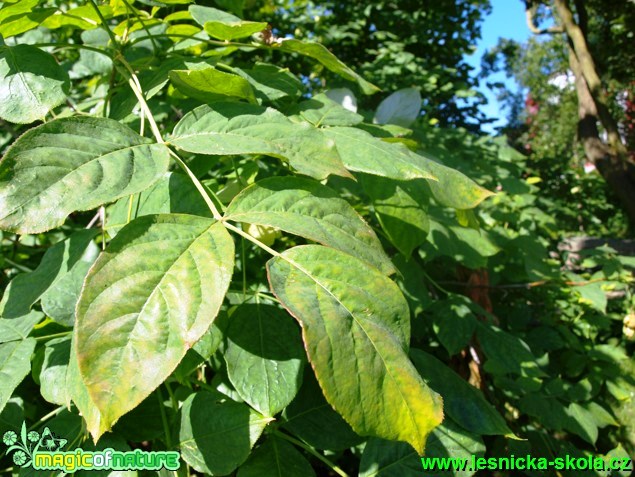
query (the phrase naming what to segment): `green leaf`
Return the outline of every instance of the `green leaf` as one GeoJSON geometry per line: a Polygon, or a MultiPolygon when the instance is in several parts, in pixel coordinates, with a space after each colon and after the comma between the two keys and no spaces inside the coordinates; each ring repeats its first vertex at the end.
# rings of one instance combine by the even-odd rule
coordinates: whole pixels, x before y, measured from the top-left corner
{"type": "Polygon", "coordinates": [[[492,405],[486,401],[482,393],[476,388],[465,381],[457,374],[433,356],[418,349],[413,349],[410,354],[416,368],[431,388],[443,397],[444,411],[462,427],[471,432],[481,435],[502,435],[511,436],[512,432],[507,425],[505,421],[492,405]]]}
{"type": "Polygon", "coordinates": [[[192,17],[199,25],[204,26],[208,22],[234,23],[242,21],[239,17],[224,11],[215,8],[196,5],[191,5],[188,9],[192,17]]]}
{"type": "Polygon", "coordinates": [[[178,91],[187,96],[208,103],[224,99],[228,96],[246,100],[251,103],[256,103],[256,97],[253,89],[247,80],[237,75],[223,72],[211,67],[193,70],[174,70],[169,72],[169,78],[178,91]]]}
{"type": "Polygon", "coordinates": [[[75,405],[86,423],[86,428],[90,429],[94,428],[99,429],[100,425],[101,415],[98,409],[93,402],[90,396],[80,373],[79,368],[77,352],[77,339],[75,334],[71,339],[71,348],[65,383],[67,389],[66,398],[66,406],[70,407],[72,401],[75,405]]]}
{"type": "MultiPolygon", "coordinates": [[[[421,458],[408,446],[402,443],[373,438],[368,441],[361,458],[359,477],[396,477],[443,476],[470,477],[476,471],[442,471],[423,468],[421,458]]],[[[459,427],[452,420],[446,420],[431,433],[426,444],[426,459],[438,459],[449,458],[471,460],[472,456],[482,457],[485,451],[485,447],[481,439],[476,435],[467,432],[459,427]]]]}
{"type": "Polygon", "coordinates": [[[426,311],[433,315],[434,329],[438,339],[452,357],[468,345],[474,334],[476,327],[476,318],[469,307],[470,303],[469,299],[461,295],[451,294],[444,300],[438,300],[426,311]]]}
{"type": "Polygon", "coordinates": [[[329,70],[350,81],[356,82],[365,94],[373,94],[381,90],[377,87],[364,79],[340,60],[323,45],[315,42],[295,39],[283,39],[278,42],[273,44],[272,48],[287,52],[300,54],[312,58],[316,60],[329,70]]]}
{"type": "Polygon", "coordinates": [[[296,124],[274,109],[239,103],[215,103],[213,109],[206,105],[197,108],[185,115],[176,126],[170,143],[188,152],[211,155],[263,154],[287,160],[298,172],[321,180],[332,174],[351,177],[343,165],[333,143],[324,138],[320,133],[308,124],[296,124]]]}
{"type": "Polygon", "coordinates": [[[360,176],[360,180],[366,192],[371,198],[373,207],[380,225],[396,248],[406,257],[410,257],[413,250],[425,241],[429,230],[429,221],[427,211],[427,206],[429,199],[426,189],[426,184],[420,180],[400,181],[365,174],[360,176]]]}
{"type": "Polygon", "coordinates": [[[232,276],[234,260],[234,243],[224,227],[211,219],[173,214],[140,217],[122,229],[95,263],[88,274],[77,309],[76,337],[79,368],[91,398],[103,416],[99,425],[89,422],[89,430],[96,439],[121,416],[136,406],[170,375],[188,350],[208,329],[218,312],[232,276]]]}
{"type": "Polygon", "coordinates": [[[212,37],[222,40],[233,40],[247,37],[266,29],[268,24],[265,22],[241,21],[233,22],[209,21],[205,23],[204,28],[207,33],[212,37]]]}
{"type": "Polygon", "coordinates": [[[168,172],[161,179],[148,189],[131,196],[121,198],[107,209],[106,220],[106,228],[111,235],[115,235],[120,229],[135,218],[147,215],[166,213],[180,213],[207,217],[211,217],[211,212],[190,178],[181,173],[168,172]]]}
{"type": "Polygon", "coordinates": [[[75,310],[85,278],[90,267],[98,257],[100,250],[96,244],[91,240],[80,258],[65,275],[61,276],[47,291],[43,293],[40,299],[42,309],[48,317],[61,324],[70,327],[74,326],[75,318],[75,310]]]}
{"type": "Polygon", "coordinates": [[[252,68],[248,69],[233,68],[234,72],[247,80],[256,91],[256,95],[260,100],[276,101],[286,97],[298,97],[303,93],[304,88],[300,80],[294,75],[290,73],[288,69],[265,63],[256,63],[252,68]]]}
{"type": "Polygon", "coordinates": [[[325,94],[322,93],[314,96],[309,100],[301,102],[291,110],[291,113],[296,114],[316,127],[325,126],[352,126],[363,122],[363,116],[349,110],[342,106],[338,103],[331,99],[325,94]]]}
{"type": "Polygon", "coordinates": [[[253,452],[245,464],[241,466],[236,477],[316,477],[315,472],[308,461],[304,457],[294,446],[285,441],[274,436],[269,436],[266,441],[253,452]]]}
{"type": "Polygon", "coordinates": [[[266,426],[272,419],[261,415],[244,404],[234,402],[219,394],[202,391],[190,395],[182,405],[179,435],[179,445],[183,459],[197,471],[213,475],[226,475],[231,473],[246,460],[252,448],[266,426]]]}
{"type": "Polygon", "coordinates": [[[39,233],[61,225],[69,214],[76,211],[89,210],[122,197],[142,191],[161,178],[168,168],[168,148],[163,144],[155,144],[114,120],[104,118],[74,117],[55,120],[30,130],[18,139],[8,151],[0,164],[0,228],[18,233],[39,233]]]}
{"type": "Polygon", "coordinates": [[[363,439],[354,432],[350,426],[331,406],[325,399],[312,370],[306,366],[302,386],[297,396],[284,410],[283,428],[289,431],[313,447],[324,450],[338,451],[350,448],[361,443],[363,439]]]}
{"type": "Polygon", "coordinates": [[[29,31],[35,28],[57,11],[57,8],[34,8],[41,2],[38,0],[21,0],[11,4],[6,4],[0,11],[0,37],[8,38],[29,31]]]}
{"type": "Polygon", "coordinates": [[[400,144],[387,143],[363,130],[349,127],[332,127],[321,130],[325,136],[334,141],[342,161],[348,170],[381,176],[403,181],[410,179],[422,178],[435,180],[435,176],[428,167],[425,160],[414,160],[406,147],[400,144]]]}
{"type": "MultiPolygon", "coordinates": [[[[84,5],[75,8],[71,8],[66,11],[58,9],[42,23],[42,26],[49,29],[55,29],[66,26],[71,26],[79,28],[83,30],[89,30],[93,29],[101,24],[101,19],[92,5],[84,5]]],[[[113,15],[113,9],[108,5],[101,5],[98,8],[104,18],[109,20],[113,15]]]]}
{"type": "Polygon", "coordinates": [[[430,218],[430,230],[427,242],[421,246],[427,260],[431,260],[438,256],[445,256],[450,257],[467,268],[475,269],[487,267],[488,258],[498,254],[501,250],[493,240],[494,236],[486,230],[476,230],[457,225],[455,219],[449,219],[445,213],[436,206],[431,206],[429,210],[430,218]]]}
{"type": "Polygon", "coordinates": [[[71,336],[51,340],[47,342],[44,348],[44,359],[39,373],[40,389],[40,393],[45,400],[53,404],[64,405],[69,401],[70,397],[69,390],[65,384],[70,357],[71,345],[71,336]]]}
{"type": "Polygon", "coordinates": [[[379,272],[358,259],[337,250],[315,245],[293,247],[267,263],[269,280],[272,289],[283,305],[301,324],[305,346],[308,356],[327,401],[344,417],[358,434],[406,441],[422,454],[428,433],[442,421],[442,410],[439,396],[429,390],[406,355],[410,332],[408,306],[396,284],[379,272]]]}
{"type": "Polygon", "coordinates": [[[25,339],[36,325],[41,321],[44,316],[44,314],[38,311],[31,311],[28,314],[12,318],[0,318],[0,343],[25,339]]]}
{"type": "Polygon", "coordinates": [[[65,70],[60,67],[51,55],[35,47],[27,45],[18,45],[13,47],[0,47],[0,117],[8,122],[26,124],[43,119],[48,112],[65,101],[70,85],[68,75],[65,70]]]}
{"type": "Polygon", "coordinates": [[[419,90],[415,88],[405,88],[393,93],[382,101],[378,107],[373,121],[378,124],[392,124],[404,127],[409,127],[417,118],[421,109],[422,99],[419,90]]]}
{"type": "Polygon", "coordinates": [[[89,267],[94,261],[99,250],[92,241],[96,234],[95,230],[83,230],[75,233],[65,240],[54,245],[47,250],[37,268],[31,272],[17,275],[9,284],[0,303],[0,316],[8,321],[21,320],[31,313],[31,306],[39,300],[43,299],[43,308],[54,311],[53,318],[68,326],[72,326],[74,319],[74,310],[79,290],[89,267]]]}
{"type": "Polygon", "coordinates": [[[485,366],[486,370],[494,374],[513,374],[530,377],[541,377],[546,375],[538,365],[534,356],[526,343],[519,338],[492,325],[479,322],[477,322],[477,336],[482,349],[487,359],[485,366]]]}
{"type": "Polygon", "coordinates": [[[314,181],[295,177],[274,177],[265,179],[249,186],[236,196],[227,209],[226,218],[230,220],[275,227],[351,254],[377,267],[385,274],[392,274],[395,269],[383,249],[373,230],[345,200],[341,199],[335,191],[314,181]]]}
{"type": "Polygon", "coordinates": [[[297,326],[286,312],[274,306],[262,304],[246,304],[239,307],[230,317],[230,323],[226,332],[227,345],[224,357],[227,364],[227,376],[242,399],[265,416],[273,416],[282,410],[293,400],[301,385],[304,355],[297,326]]]}
{"type": "Polygon", "coordinates": [[[441,205],[458,209],[470,209],[475,207],[486,198],[495,195],[495,194],[483,188],[466,176],[457,170],[445,166],[431,159],[427,159],[421,155],[408,151],[415,162],[424,165],[438,181],[428,181],[432,194],[437,202],[441,205]]]}
{"type": "Polygon", "coordinates": [[[35,338],[29,338],[19,341],[14,341],[0,344],[0,411],[1,413],[15,389],[29,372],[31,368],[31,356],[34,350],[36,342],[35,338]]]}

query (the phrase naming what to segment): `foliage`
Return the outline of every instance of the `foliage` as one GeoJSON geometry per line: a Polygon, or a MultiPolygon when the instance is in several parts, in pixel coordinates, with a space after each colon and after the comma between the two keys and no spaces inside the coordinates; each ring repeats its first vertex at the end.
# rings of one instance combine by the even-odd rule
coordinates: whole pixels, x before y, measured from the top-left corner
{"type": "MultiPolygon", "coordinates": [[[[474,43],[480,36],[480,26],[482,19],[490,10],[489,0],[460,0],[448,2],[418,1],[405,0],[364,2],[359,0],[343,2],[302,0],[298,1],[269,0],[256,3],[260,6],[259,18],[270,23],[277,35],[316,40],[336,52],[345,63],[357,65],[361,75],[386,92],[416,86],[423,94],[422,110],[427,120],[445,125],[464,126],[476,131],[485,119],[477,108],[484,100],[475,90],[475,82],[471,74],[471,67],[464,62],[463,56],[471,53],[474,43]]],[[[324,87],[325,81],[331,86],[347,86],[326,71],[314,69],[310,77],[317,88],[324,87]]],[[[381,98],[367,99],[369,106],[376,107],[381,98]]]]}
{"type": "MultiPolygon", "coordinates": [[[[222,9],[171,1],[112,2],[98,6],[29,2],[6,3],[0,10],[2,93],[15,99],[11,110],[0,110],[10,144],[0,162],[0,219],[4,293],[0,306],[0,432],[10,437],[46,429],[67,440],[67,448],[179,450],[183,461],[179,474],[256,476],[281,475],[421,475],[420,455],[446,457],[632,453],[635,440],[628,416],[633,414],[632,320],[623,322],[633,303],[607,299],[607,290],[630,297],[632,261],[605,247],[588,254],[575,268],[563,268],[573,258],[548,255],[560,233],[551,213],[543,210],[539,178],[526,176],[525,158],[501,141],[472,136],[464,130],[432,128],[420,115],[419,101],[427,92],[403,87],[375,102],[341,89],[322,92],[278,64],[261,62],[272,52],[280,59],[300,55],[370,94],[376,87],[321,44],[300,37],[292,40],[270,39],[257,14],[250,22],[247,2],[216,2],[222,9]],[[49,67],[14,60],[16,49],[43,60],[49,67]]],[[[31,471],[16,452],[1,459],[14,475],[29,475],[31,471]]]]}

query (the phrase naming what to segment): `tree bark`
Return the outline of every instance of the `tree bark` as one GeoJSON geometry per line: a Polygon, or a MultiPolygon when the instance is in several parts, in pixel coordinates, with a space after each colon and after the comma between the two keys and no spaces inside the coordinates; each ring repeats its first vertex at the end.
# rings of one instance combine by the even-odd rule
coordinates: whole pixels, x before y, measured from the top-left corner
{"type": "Polygon", "coordinates": [[[624,161],[618,152],[604,144],[600,139],[597,125],[598,115],[597,103],[593,97],[583,72],[582,67],[573,48],[570,43],[569,54],[569,61],[570,67],[575,77],[575,84],[578,101],[579,120],[578,125],[578,136],[583,145],[586,155],[591,162],[595,164],[598,170],[607,183],[618,197],[632,225],[635,226],[635,184],[629,170],[629,164],[624,161]]]}
{"type": "MultiPolygon", "coordinates": [[[[553,0],[556,10],[579,65],[578,69],[588,86],[588,90],[595,105],[596,115],[600,120],[608,135],[609,143],[616,154],[626,157],[626,149],[621,140],[617,124],[606,106],[606,99],[602,89],[601,81],[587,43],[584,32],[576,22],[567,0],[553,0]]],[[[577,7],[583,10],[579,14],[580,18],[586,18],[583,2],[576,2],[577,7]]]]}

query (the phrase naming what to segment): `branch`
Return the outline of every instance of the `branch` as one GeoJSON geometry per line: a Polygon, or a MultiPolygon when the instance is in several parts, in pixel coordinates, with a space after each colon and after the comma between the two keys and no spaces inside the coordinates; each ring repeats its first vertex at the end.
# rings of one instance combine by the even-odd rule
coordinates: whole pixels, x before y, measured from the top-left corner
{"type": "Polygon", "coordinates": [[[537,4],[535,0],[525,0],[525,5],[526,19],[527,25],[529,29],[532,33],[536,35],[547,34],[560,34],[565,32],[563,26],[559,25],[554,25],[545,29],[541,29],[537,26],[535,17],[535,13],[537,8],[537,4]]]}

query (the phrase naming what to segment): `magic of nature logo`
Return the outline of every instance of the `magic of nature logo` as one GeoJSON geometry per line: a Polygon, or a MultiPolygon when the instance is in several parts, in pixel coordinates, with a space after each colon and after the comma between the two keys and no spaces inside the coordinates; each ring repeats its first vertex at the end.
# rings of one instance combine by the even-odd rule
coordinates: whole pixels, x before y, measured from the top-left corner
{"type": "Polygon", "coordinates": [[[97,451],[87,451],[80,449],[66,451],[62,450],[67,443],[67,439],[57,436],[47,427],[40,433],[34,430],[28,431],[25,423],[23,423],[19,435],[16,431],[10,430],[3,433],[2,440],[7,447],[6,454],[12,454],[12,459],[15,465],[24,468],[31,467],[36,470],[60,470],[66,472],[74,472],[78,470],[160,470],[164,468],[168,470],[177,470],[180,466],[180,454],[175,451],[144,451],[137,449],[130,451],[119,451],[109,448],[97,451]]]}

